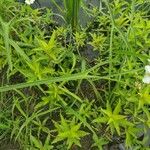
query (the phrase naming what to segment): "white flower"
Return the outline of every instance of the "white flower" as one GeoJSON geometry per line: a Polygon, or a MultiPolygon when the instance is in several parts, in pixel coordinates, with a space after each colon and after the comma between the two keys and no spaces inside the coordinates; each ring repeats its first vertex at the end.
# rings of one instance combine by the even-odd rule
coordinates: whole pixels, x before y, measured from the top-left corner
{"type": "Polygon", "coordinates": [[[146,73],[149,74],[150,74],[150,65],[146,65],[145,68],[146,73]]]}
{"type": "Polygon", "coordinates": [[[143,79],[143,82],[147,84],[150,84],[150,65],[146,65],[145,68],[145,75],[143,79]]]}
{"type": "Polygon", "coordinates": [[[143,82],[147,84],[150,84],[150,75],[145,75],[143,79],[143,82]]]}
{"type": "Polygon", "coordinates": [[[33,4],[35,1],[36,0],[25,0],[25,3],[29,5],[33,4]]]}

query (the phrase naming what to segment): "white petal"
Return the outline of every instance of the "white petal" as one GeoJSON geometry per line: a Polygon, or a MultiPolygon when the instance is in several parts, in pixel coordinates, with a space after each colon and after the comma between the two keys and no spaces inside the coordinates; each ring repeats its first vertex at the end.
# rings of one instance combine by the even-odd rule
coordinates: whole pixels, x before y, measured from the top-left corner
{"type": "Polygon", "coordinates": [[[25,3],[29,5],[33,4],[35,1],[36,0],[25,0],[25,3]]]}
{"type": "Polygon", "coordinates": [[[25,0],[25,3],[29,5],[30,5],[30,0],[25,0]]]}
{"type": "Polygon", "coordinates": [[[145,75],[143,79],[143,82],[147,84],[150,84],[150,76],[149,75],[145,75]]]}
{"type": "Polygon", "coordinates": [[[30,0],[30,2],[32,5],[35,1],[36,0],[30,0]]]}
{"type": "Polygon", "coordinates": [[[150,74],[150,65],[146,65],[145,68],[146,73],[150,74]]]}

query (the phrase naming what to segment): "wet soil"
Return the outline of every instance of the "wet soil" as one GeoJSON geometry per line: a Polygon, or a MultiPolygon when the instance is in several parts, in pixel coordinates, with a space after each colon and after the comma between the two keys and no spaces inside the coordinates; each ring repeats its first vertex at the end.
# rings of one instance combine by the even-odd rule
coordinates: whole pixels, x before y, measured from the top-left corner
{"type": "Polygon", "coordinates": [[[0,143],[0,150],[20,150],[19,145],[15,143],[8,141],[6,142],[0,143]]]}

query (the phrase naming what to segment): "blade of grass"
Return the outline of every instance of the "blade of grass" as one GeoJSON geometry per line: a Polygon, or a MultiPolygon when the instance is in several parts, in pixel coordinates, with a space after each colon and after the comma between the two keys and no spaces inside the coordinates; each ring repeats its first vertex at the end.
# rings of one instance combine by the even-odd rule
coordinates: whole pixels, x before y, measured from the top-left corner
{"type": "Polygon", "coordinates": [[[8,23],[4,22],[0,16],[0,22],[2,29],[0,34],[4,37],[3,38],[6,50],[7,54],[6,52],[9,67],[8,69],[8,73],[10,69],[11,71],[13,67],[11,56],[11,48],[9,44],[9,28],[10,22],[8,23]]]}
{"type": "Polygon", "coordinates": [[[29,58],[25,53],[19,46],[17,43],[10,39],[9,38],[9,43],[13,46],[16,51],[22,58],[28,62],[30,62],[30,59],[29,58]]]}
{"type": "Polygon", "coordinates": [[[58,108],[54,108],[49,110],[43,111],[45,110],[40,110],[42,111],[38,113],[38,112],[31,114],[33,115],[27,118],[26,119],[25,121],[20,128],[18,133],[16,137],[15,136],[15,140],[17,140],[21,132],[24,128],[28,126],[29,123],[33,121],[33,119],[35,119],[37,117],[42,116],[51,112],[59,108],[57,107],[58,108]]]}
{"type": "Polygon", "coordinates": [[[81,5],[81,0],[64,0],[65,15],[66,17],[65,16],[67,23],[71,25],[73,31],[76,31],[78,26],[79,18],[79,12],[81,5]]]}
{"type": "MultiPolygon", "coordinates": [[[[102,79],[107,80],[117,81],[118,83],[118,81],[117,79],[113,79],[109,77],[111,76],[96,76],[88,75],[86,71],[85,73],[79,73],[66,76],[56,77],[52,77],[48,79],[44,80],[40,80],[32,82],[27,83],[23,83],[12,85],[8,85],[1,87],[0,88],[0,92],[7,92],[7,91],[19,89],[27,87],[36,86],[44,84],[47,84],[57,82],[69,81],[73,80],[88,79],[93,79],[98,80],[102,79]]],[[[124,72],[111,75],[112,77],[119,76],[122,74],[122,75],[129,74],[133,73],[134,74],[137,72],[141,71],[143,69],[135,69],[137,70],[132,70],[124,72]]],[[[126,84],[125,82],[121,81],[119,81],[120,82],[126,84]]]]}
{"type": "Polygon", "coordinates": [[[59,77],[54,77],[44,80],[34,81],[36,82],[22,83],[13,85],[9,85],[2,87],[0,87],[0,92],[8,91],[18,89],[27,87],[36,86],[38,85],[52,83],[57,82],[68,81],[73,80],[84,79],[89,78],[86,74],[80,73],[72,75],[71,75],[59,77]]]}

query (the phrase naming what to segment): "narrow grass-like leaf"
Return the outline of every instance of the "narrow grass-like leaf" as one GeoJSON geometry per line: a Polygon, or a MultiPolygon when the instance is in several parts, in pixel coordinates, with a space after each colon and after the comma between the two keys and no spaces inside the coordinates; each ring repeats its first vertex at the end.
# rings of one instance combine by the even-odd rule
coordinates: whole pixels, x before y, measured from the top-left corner
{"type": "Polygon", "coordinates": [[[0,18],[0,24],[2,28],[2,30],[0,31],[2,31],[1,35],[3,36],[5,47],[7,52],[6,55],[7,53],[7,57],[9,68],[11,71],[13,67],[11,56],[11,48],[9,44],[9,28],[10,24],[8,21],[8,23],[3,21],[1,17],[0,18]]]}
{"type": "Polygon", "coordinates": [[[29,58],[22,49],[21,49],[17,43],[10,39],[9,38],[9,43],[10,43],[13,48],[14,46],[14,48],[19,55],[26,61],[30,62],[30,59],[29,58]]]}
{"type": "Polygon", "coordinates": [[[34,118],[42,116],[51,112],[57,109],[58,108],[52,108],[54,109],[50,109],[46,111],[42,110],[44,109],[40,110],[42,112],[36,112],[32,114],[33,115],[27,118],[26,119],[25,121],[20,128],[18,133],[16,137],[15,136],[16,141],[17,139],[21,133],[24,128],[28,126],[28,124],[32,122],[34,118]]]}
{"type": "Polygon", "coordinates": [[[79,18],[79,12],[81,4],[81,0],[64,0],[64,4],[65,10],[66,11],[65,14],[66,17],[65,17],[68,24],[71,24],[72,28],[74,31],[77,30],[78,26],[79,18]]]}
{"type": "MultiPolygon", "coordinates": [[[[17,84],[13,85],[6,85],[2,87],[0,87],[0,92],[5,92],[7,91],[19,89],[27,87],[36,86],[43,84],[53,83],[57,82],[61,82],[74,80],[87,79],[96,79],[94,80],[102,79],[115,81],[125,84],[125,82],[119,81],[116,79],[112,79],[108,76],[96,76],[88,75],[89,71],[90,72],[89,70],[93,70],[93,68],[97,69],[94,67],[90,69],[85,72],[86,73],[78,73],[66,76],[56,77],[52,77],[48,79],[35,81],[34,82],[24,83],[17,84]]],[[[143,69],[139,69],[135,70],[132,70],[124,72],[111,75],[113,77],[121,75],[123,75],[131,73],[135,74],[136,71],[140,71],[143,69]]]]}

